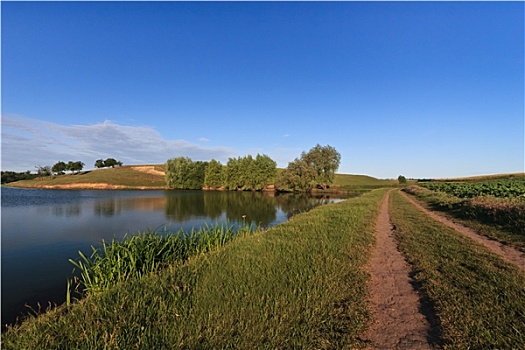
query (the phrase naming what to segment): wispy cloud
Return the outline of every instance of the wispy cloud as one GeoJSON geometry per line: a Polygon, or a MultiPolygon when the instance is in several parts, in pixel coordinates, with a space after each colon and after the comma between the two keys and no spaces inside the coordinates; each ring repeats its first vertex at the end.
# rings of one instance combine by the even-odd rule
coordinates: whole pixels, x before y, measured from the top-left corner
{"type": "Polygon", "coordinates": [[[52,165],[59,161],[79,160],[84,162],[87,168],[92,168],[96,159],[111,157],[121,161],[125,164],[141,164],[164,163],[167,159],[180,156],[186,156],[196,160],[205,160],[216,159],[224,163],[231,157],[238,155],[236,151],[228,147],[207,147],[184,140],[168,140],[152,127],[121,125],[108,120],[92,125],[63,125],[20,116],[8,115],[2,115],[2,170],[22,171],[33,170],[36,165],[52,165]]]}

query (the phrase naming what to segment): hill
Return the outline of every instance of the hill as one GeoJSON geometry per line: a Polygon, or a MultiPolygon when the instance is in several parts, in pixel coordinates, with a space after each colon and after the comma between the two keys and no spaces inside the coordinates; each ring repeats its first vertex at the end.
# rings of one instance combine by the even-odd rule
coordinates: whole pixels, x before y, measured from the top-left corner
{"type": "MultiPolygon", "coordinates": [[[[62,189],[166,189],[165,176],[165,169],[163,164],[158,164],[154,165],[132,165],[113,168],[105,168],[81,172],[77,174],[70,174],[25,180],[10,183],[6,186],[29,188],[62,189]]],[[[364,175],[336,174],[331,190],[358,191],[375,188],[397,186],[397,180],[383,180],[364,175]]]]}

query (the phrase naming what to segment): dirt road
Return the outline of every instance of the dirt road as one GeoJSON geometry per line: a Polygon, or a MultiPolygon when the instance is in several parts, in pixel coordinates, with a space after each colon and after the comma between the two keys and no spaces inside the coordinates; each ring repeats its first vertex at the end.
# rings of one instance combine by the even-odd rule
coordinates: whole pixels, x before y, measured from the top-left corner
{"type": "Polygon", "coordinates": [[[384,199],[376,226],[376,244],[368,265],[368,271],[371,277],[368,287],[370,297],[369,301],[372,313],[372,323],[364,337],[370,344],[370,349],[434,349],[437,337],[433,332],[429,320],[432,316],[422,301],[422,297],[415,287],[415,283],[411,277],[411,269],[404,257],[398,250],[389,216],[389,191],[384,199]]]}

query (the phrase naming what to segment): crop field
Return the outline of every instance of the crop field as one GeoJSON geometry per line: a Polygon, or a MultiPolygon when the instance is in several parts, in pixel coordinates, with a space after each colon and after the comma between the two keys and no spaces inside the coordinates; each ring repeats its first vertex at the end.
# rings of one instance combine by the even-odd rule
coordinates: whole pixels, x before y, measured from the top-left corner
{"type": "Polygon", "coordinates": [[[525,200],[525,175],[524,177],[513,179],[507,179],[491,181],[469,182],[437,182],[423,183],[420,185],[433,191],[444,192],[460,198],[473,198],[479,196],[491,196],[499,198],[516,198],[525,200]]]}
{"type": "Polygon", "coordinates": [[[428,204],[433,209],[443,211],[459,220],[464,224],[473,228],[485,235],[505,244],[509,244],[520,250],[525,251],[525,176],[521,175],[491,180],[472,181],[428,182],[420,183],[416,186],[408,186],[405,191],[414,195],[428,204]]]}

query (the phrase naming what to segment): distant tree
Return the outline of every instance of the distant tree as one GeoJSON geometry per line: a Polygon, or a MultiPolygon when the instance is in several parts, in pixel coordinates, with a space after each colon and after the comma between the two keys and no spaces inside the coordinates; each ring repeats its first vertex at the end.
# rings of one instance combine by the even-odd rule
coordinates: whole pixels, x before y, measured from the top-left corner
{"type": "Polygon", "coordinates": [[[1,172],[1,183],[7,183],[22,180],[28,180],[36,178],[38,176],[37,174],[33,174],[29,171],[24,172],[2,171],[1,172]]]}
{"type": "Polygon", "coordinates": [[[64,173],[67,169],[67,164],[61,160],[53,165],[52,169],[51,169],[53,173],[58,174],[64,174],[64,173]]]}
{"type": "Polygon", "coordinates": [[[83,162],[79,161],[74,161],[76,162],[69,161],[67,167],[69,171],[74,172],[80,172],[83,168],[85,164],[83,162]]]}
{"type": "Polygon", "coordinates": [[[104,162],[104,166],[106,167],[110,167],[114,168],[117,165],[119,165],[119,162],[113,158],[107,158],[104,162]]]}
{"type": "Polygon", "coordinates": [[[267,155],[263,155],[257,154],[257,155],[253,163],[252,182],[252,190],[262,190],[267,186],[274,183],[276,179],[277,171],[277,166],[276,162],[267,155]]]}
{"type": "Polygon", "coordinates": [[[406,185],[407,181],[405,177],[403,175],[399,175],[398,177],[398,181],[399,185],[406,185]]]}
{"type": "Polygon", "coordinates": [[[290,162],[285,170],[281,174],[279,181],[278,181],[281,187],[295,191],[310,191],[313,187],[315,182],[316,174],[315,169],[302,159],[296,159],[292,162],[290,162]]]}
{"type": "Polygon", "coordinates": [[[204,182],[206,169],[208,165],[208,162],[202,161],[195,161],[190,163],[186,180],[183,189],[202,189],[204,186],[204,182]]]}
{"type": "Polygon", "coordinates": [[[169,159],[166,163],[166,170],[165,174],[166,180],[168,187],[178,189],[184,189],[188,181],[189,172],[192,161],[189,157],[176,157],[178,158],[169,159]]]}
{"type": "Polygon", "coordinates": [[[243,187],[244,184],[241,173],[241,158],[240,157],[236,158],[229,158],[226,167],[226,178],[225,176],[226,186],[231,190],[237,190],[243,187]]]}
{"type": "Polygon", "coordinates": [[[105,167],[105,163],[103,159],[100,159],[96,160],[96,161],[94,165],[97,168],[101,168],[105,167]]]}
{"type": "Polygon", "coordinates": [[[37,168],[37,174],[40,180],[41,179],[45,176],[50,176],[52,173],[51,167],[49,166],[42,166],[39,165],[34,167],[37,168]]]}
{"type": "Polygon", "coordinates": [[[222,164],[218,161],[213,158],[209,163],[206,169],[204,181],[204,186],[215,188],[219,188],[224,184],[223,175],[223,168],[222,164]]]}
{"type": "Polygon", "coordinates": [[[305,162],[310,167],[314,169],[315,173],[315,180],[321,188],[325,189],[334,181],[335,173],[339,167],[341,156],[334,147],[328,145],[324,147],[318,144],[306,153],[304,151],[301,155],[301,160],[305,162]]]}

